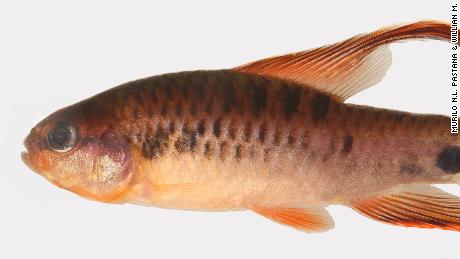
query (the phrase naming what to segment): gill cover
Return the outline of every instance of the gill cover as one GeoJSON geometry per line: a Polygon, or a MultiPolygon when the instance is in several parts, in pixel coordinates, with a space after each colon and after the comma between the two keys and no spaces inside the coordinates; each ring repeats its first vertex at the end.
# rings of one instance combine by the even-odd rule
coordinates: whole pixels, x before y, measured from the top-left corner
{"type": "Polygon", "coordinates": [[[82,176],[86,175],[85,179],[72,190],[80,195],[100,201],[111,202],[119,202],[131,179],[131,170],[132,164],[127,145],[112,129],[104,131],[99,137],[94,137],[90,136],[83,139],[81,145],[81,150],[86,150],[93,158],[92,170],[88,173],[82,172],[82,176]]]}

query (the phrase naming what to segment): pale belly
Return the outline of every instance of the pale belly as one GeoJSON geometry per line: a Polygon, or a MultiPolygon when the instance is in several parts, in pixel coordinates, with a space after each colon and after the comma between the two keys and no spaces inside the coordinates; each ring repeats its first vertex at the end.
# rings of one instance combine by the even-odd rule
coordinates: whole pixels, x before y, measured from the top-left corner
{"type": "Polygon", "coordinates": [[[286,207],[287,206],[303,206],[307,204],[321,203],[321,198],[318,191],[318,181],[313,181],[303,169],[305,165],[301,162],[296,162],[284,156],[269,163],[244,159],[238,162],[234,160],[221,161],[188,155],[183,155],[180,160],[175,157],[165,157],[145,168],[154,168],[152,173],[146,172],[148,179],[144,178],[142,182],[135,187],[134,195],[130,202],[169,208],[200,210],[241,210],[257,205],[286,207]]]}
{"type": "Polygon", "coordinates": [[[325,160],[324,156],[328,150],[321,151],[320,146],[324,144],[323,138],[318,138],[317,143],[313,144],[312,148],[317,147],[317,152],[310,152],[296,148],[280,147],[272,152],[270,158],[264,157],[263,149],[255,149],[255,158],[227,159],[209,158],[188,154],[179,155],[175,154],[170,154],[154,161],[146,161],[139,168],[141,176],[129,196],[128,202],[165,208],[218,211],[227,210],[240,210],[249,209],[254,206],[279,207],[303,207],[315,205],[344,204],[353,199],[383,192],[400,184],[415,183],[429,183],[435,179],[428,175],[423,177],[419,175],[401,174],[398,167],[393,160],[381,160],[379,154],[374,154],[356,147],[357,152],[345,158],[340,152],[325,160]]]}
{"type": "Polygon", "coordinates": [[[395,177],[390,173],[383,173],[376,168],[382,166],[382,162],[374,163],[368,160],[357,159],[352,163],[339,154],[324,161],[321,152],[312,153],[292,148],[281,148],[272,152],[270,159],[264,159],[263,150],[256,150],[255,159],[243,158],[239,160],[231,159],[222,160],[215,158],[208,158],[187,154],[178,156],[173,154],[165,156],[155,161],[146,161],[140,168],[142,177],[134,187],[128,202],[167,208],[219,211],[224,210],[241,210],[250,208],[254,206],[279,207],[304,207],[313,205],[342,204],[354,197],[362,196],[383,190],[396,184],[400,179],[395,177]],[[356,165],[361,160],[363,166],[356,165]]]}

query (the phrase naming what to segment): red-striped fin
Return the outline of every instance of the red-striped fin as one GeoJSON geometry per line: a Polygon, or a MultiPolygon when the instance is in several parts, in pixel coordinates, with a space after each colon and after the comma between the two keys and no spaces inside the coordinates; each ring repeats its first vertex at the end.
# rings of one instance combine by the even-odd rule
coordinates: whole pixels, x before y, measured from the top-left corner
{"type": "Polygon", "coordinates": [[[379,82],[383,78],[391,63],[391,54],[386,44],[401,40],[410,39],[432,39],[450,41],[451,29],[449,24],[437,21],[422,21],[414,23],[387,27],[368,34],[361,34],[344,41],[314,49],[265,59],[234,68],[237,71],[272,76],[295,81],[308,86],[313,87],[336,96],[340,100],[344,100],[361,91],[379,82]]]}
{"type": "Polygon", "coordinates": [[[321,207],[301,208],[283,208],[257,207],[258,206],[250,208],[250,209],[257,213],[278,223],[292,227],[305,232],[323,232],[333,228],[334,226],[334,222],[330,215],[325,209],[321,207]]]}
{"type": "Polygon", "coordinates": [[[385,195],[358,200],[351,202],[351,207],[355,210],[368,217],[378,221],[390,224],[408,227],[427,228],[436,228],[449,230],[460,231],[460,198],[456,196],[449,194],[437,188],[430,186],[419,186],[415,187],[405,187],[385,195]]]}

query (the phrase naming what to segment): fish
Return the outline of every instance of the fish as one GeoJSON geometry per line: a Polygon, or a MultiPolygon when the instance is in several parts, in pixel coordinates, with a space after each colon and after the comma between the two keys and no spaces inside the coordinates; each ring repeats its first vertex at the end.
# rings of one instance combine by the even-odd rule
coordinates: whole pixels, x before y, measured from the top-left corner
{"type": "Polygon", "coordinates": [[[412,39],[429,39],[449,41],[451,37],[451,25],[441,21],[425,20],[411,23],[389,26],[370,33],[361,34],[340,42],[290,54],[267,58],[229,69],[187,71],[163,74],[128,82],[56,111],[34,126],[24,141],[25,150],[21,156],[27,166],[53,184],[91,200],[118,204],[127,203],[171,209],[203,211],[236,211],[249,210],[278,223],[309,233],[323,232],[334,228],[334,220],[325,208],[330,205],[344,205],[373,220],[398,226],[460,231],[460,198],[431,185],[438,184],[460,183],[460,137],[450,132],[450,118],[444,115],[420,114],[346,103],[346,99],[380,82],[391,64],[390,43],[412,39]]]}

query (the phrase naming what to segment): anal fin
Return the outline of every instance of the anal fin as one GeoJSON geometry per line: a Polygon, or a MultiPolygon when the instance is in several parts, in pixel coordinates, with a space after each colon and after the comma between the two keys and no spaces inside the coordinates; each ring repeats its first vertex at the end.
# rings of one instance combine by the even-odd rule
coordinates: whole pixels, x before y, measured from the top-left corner
{"type": "Polygon", "coordinates": [[[332,218],[329,214],[325,209],[321,207],[303,208],[281,208],[257,207],[250,208],[255,212],[265,217],[278,223],[292,227],[305,232],[323,232],[333,228],[334,226],[334,222],[332,218]]]}
{"type": "Polygon", "coordinates": [[[433,228],[460,231],[460,198],[445,192],[435,187],[429,186],[413,186],[409,187],[403,187],[384,195],[361,199],[351,202],[351,208],[372,219],[382,222],[390,224],[408,227],[427,228],[433,228]]]}

